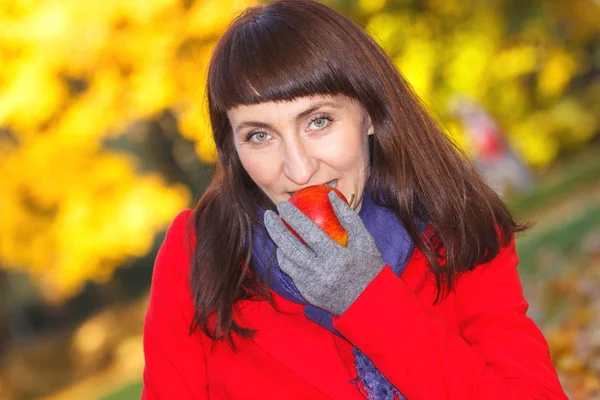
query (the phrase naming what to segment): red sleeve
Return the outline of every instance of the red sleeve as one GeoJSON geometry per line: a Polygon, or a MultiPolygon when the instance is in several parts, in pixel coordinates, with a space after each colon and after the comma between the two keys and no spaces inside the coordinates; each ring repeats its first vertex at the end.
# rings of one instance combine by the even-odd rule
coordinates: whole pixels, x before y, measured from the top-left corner
{"type": "Polygon", "coordinates": [[[410,288],[387,267],[381,272],[344,314],[334,321],[334,327],[372,360],[381,372],[409,399],[448,399],[453,400],[480,399],[484,400],[566,399],[551,361],[547,344],[541,332],[526,314],[528,305],[524,297],[517,269],[518,260],[513,239],[491,262],[478,267],[459,278],[455,288],[456,312],[460,335],[449,330],[443,320],[425,307],[410,288]]]}
{"type": "Polygon", "coordinates": [[[157,256],[154,267],[149,302],[144,324],[143,339],[145,362],[144,364],[142,400],[197,399],[207,399],[206,370],[200,334],[189,335],[190,322],[194,311],[189,281],[189,252],[185,243],[190,243],[187,233],[187,225],[191,212],[186,209],[176,217],[169,228],[157,256]]]}

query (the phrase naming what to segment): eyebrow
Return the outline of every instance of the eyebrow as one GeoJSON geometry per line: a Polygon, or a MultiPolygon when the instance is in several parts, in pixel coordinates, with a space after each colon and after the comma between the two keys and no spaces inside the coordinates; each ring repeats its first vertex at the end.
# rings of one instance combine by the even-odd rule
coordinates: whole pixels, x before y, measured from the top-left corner
{"type": "MultiPolygon", "coordinates": [[[[301,112],[296,116],[295,120],[298,121],[303,118],[312,113],[320,108],[327,106],[335,108],[341,108],[342,106],[338,103],[331,101],[321,101],[315,103],[305,110],[301,112]]],[[[267,128],[271,128],[270,124],[258,121],[245,121],[236,126],[236,131],[245,128],[250,127],[267,128]]]]}

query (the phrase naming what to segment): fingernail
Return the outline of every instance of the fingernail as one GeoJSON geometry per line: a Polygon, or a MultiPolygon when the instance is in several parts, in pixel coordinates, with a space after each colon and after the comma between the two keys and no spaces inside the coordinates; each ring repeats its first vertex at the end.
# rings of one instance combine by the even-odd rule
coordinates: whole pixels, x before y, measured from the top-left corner
{"type": "Polygon", "coordinates": [[[342,201],[340,197],[334,192],[333,191],[329,193],[329,197],[332,202],[333,203],[338,204],[342,201]]]}
{"type": "Polygon", "coordinates": [[[273,225],[273,222],[275,218],[278,218],[277,214],[274,212],[270,210],[267,210],[265,213],[263,220],[264,220],[265,225],[273,225]]]}
{"type": "Polygon", "coordinates": [[[279,212],[279,214],[283,216],[284,215],[290,216],[293,211],[291,210],[295,207],[292,204],[286,201],[282,201],[278,203],[277,208],[279,212]]]}

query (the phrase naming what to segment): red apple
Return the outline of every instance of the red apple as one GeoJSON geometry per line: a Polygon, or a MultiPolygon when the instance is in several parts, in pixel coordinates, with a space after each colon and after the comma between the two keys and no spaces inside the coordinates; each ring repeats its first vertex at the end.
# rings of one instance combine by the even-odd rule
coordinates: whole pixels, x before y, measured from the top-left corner
{"type": "MultiPolygon", "coordinates": [[[[328,197],[328,192],[333,191],[343,200],[347,203],[348,202],[344,195],[336,189],[325,185],[314,185],[302,189],[297,192],[288,200],[317,225],[335,241],[341,245],[346,246],[348,241],[348,237],[347,233],[337,218],[328,197]]],[[[283,221],[287,228],[304,244],[306,244],[299,234],[292,229],[285,221],[283,221]]]]}

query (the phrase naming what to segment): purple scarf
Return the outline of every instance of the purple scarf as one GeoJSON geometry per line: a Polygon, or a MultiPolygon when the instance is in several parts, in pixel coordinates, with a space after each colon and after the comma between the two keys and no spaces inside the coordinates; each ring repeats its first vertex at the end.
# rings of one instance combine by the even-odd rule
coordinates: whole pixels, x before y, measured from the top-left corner
{"type": "MultiPolygon", "coordinates": [[[[367,229],[374,238],[384,261],[399,276],[404,269],[413,252],[415,246],[402,224],[390,209],[375,204],[369,191],[365,191],[359,214],[367,229]]],[[[332,314],[326,311],[307,303],[301,295],[290,277],[279,269],[275,253],[276,248],[274,243],[263,226],[257,224],[254,228],[253,259],[261,278],[274,292],[290,301],[305,305],[304,313],[308,318],[334,333],[339,335],[332,326],[332,314]]],[[[355,347],[353,351],[356,369],[366,391],[365,395],[371,400],[393,400],[395,395],[401,399],[407,400],[378,370],[368,357],[355,347]]],[[[262,221],[264,209],[259,216],[262,221]]]]}

